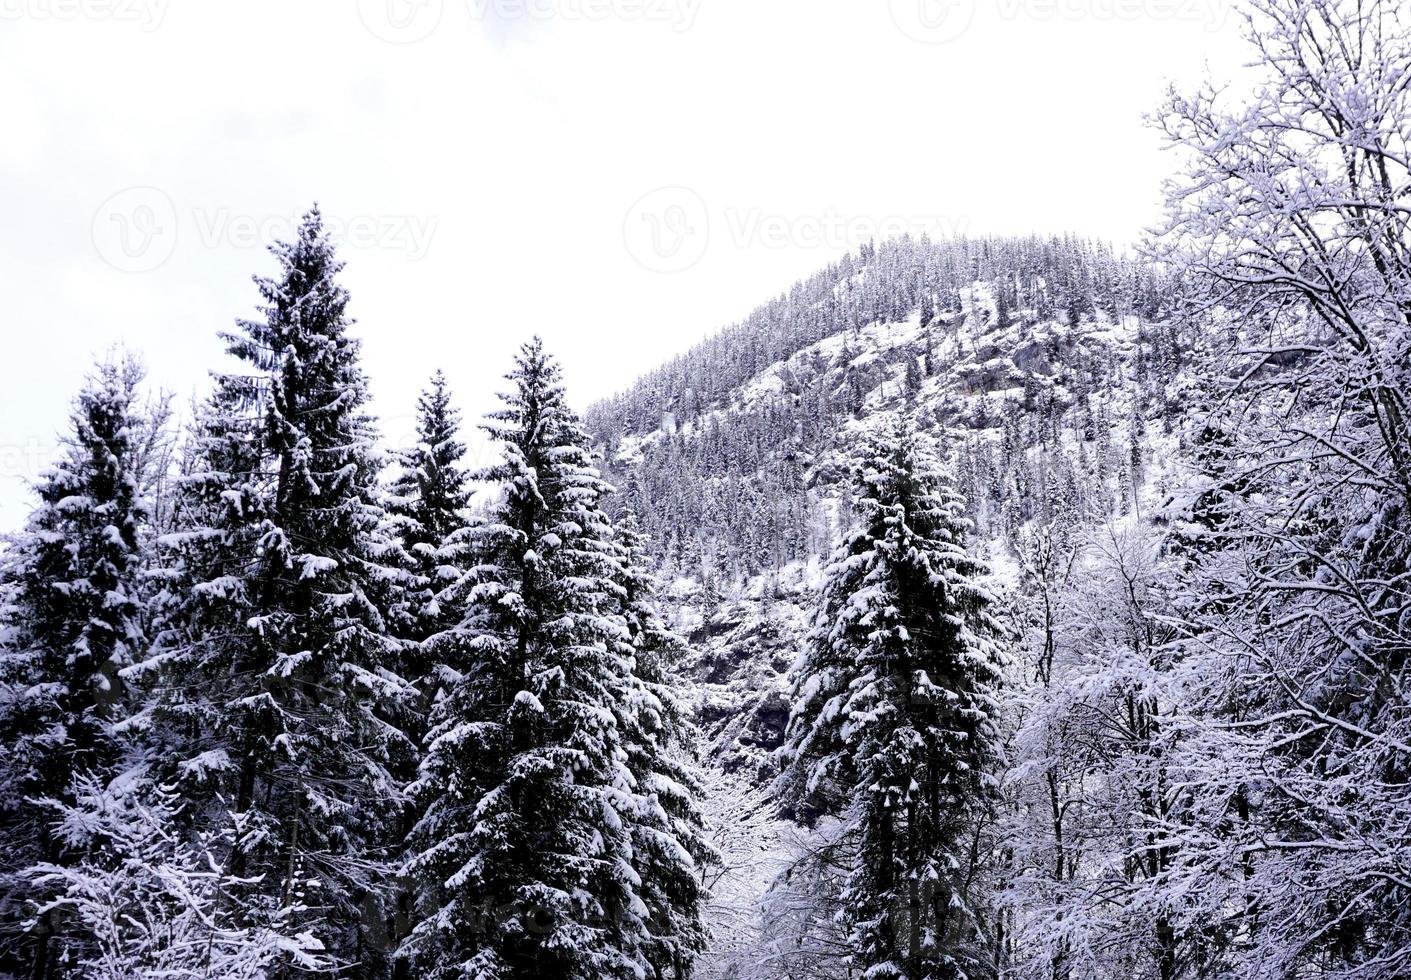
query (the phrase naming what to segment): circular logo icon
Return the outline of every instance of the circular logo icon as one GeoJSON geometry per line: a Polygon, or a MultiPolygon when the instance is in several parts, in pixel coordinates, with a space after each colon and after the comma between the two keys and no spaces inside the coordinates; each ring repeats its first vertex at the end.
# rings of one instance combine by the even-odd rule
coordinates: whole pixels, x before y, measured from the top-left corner
{"type": "Polygon", "coordinates": [[[973,22],[976,12],[976,0],[889,0],[891,16],[898,28],[910,38],[921,43],[938,44],[955,40],[965,33],[973,22]]]}
{"type": "Polygon", "coordinates": [[[405,44],[420,41],[430,36],[438,27],[444,14],[445,0],[357,0],[358,14],[366,28],[377,38],[390,43],[405,44]]]}
{"type": "Polygon", "coordinates": [[[689,188],[674,186],[658,188],[640,197],[628,211],[624,220],[623,233],[627,249],[634,259],[647,270],[667,273],[684,271],[697,263],[705,253],[708,244],[710,219],[706,204],[699,194],[689,188]]]}
{"type": "Polygon", "coordinates": [[[91,232],[95,247],[101,257],[113,267],[125,272],[146,272],[157,268],[172,256],[177,242],[177,212],[172,199],[165,192],[153,187],[135,187],[118,192],[106,200],[94,215],[91,232]]]}

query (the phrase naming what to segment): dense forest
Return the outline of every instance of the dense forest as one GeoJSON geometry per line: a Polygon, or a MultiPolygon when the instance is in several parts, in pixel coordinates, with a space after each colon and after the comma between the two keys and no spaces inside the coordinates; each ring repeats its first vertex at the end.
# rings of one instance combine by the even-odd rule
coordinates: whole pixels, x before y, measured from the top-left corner
{"type": "Polygon", "coordinates": [[[1379,980],[1411,976],[1411,425],[1411,24],[1395,5],[1364,0],[1247,0],[1254,83],[1173,91],[1150,119],[1174,151],[1165,225],[1128,253],[1077,236],[890,240],[866,244],[610,399],[576,415],[559,366],[537,338],[522,345],[484,429],[498,449],[488,469],[470,471],[456,396],[438,371],[421,394],[415,446],[381,449],[340,262],[316,207],[258,282],[257,312],[224,335],[229,357],[192,418],[180,423],[130,355],[102,359],[74,400],[63,451],[36,486],[33,513],[0,557],[0,975],[46,980],[365,978],[1084,980],[1379,980]]]}
{"type": "MultiPolygon", "coordinates": [[[[983,497],[1006,500],[1025,521],[1048,503],[1040,483],[1023,479],[1003,492],[988,492],[997,462],[985,458],[987,429],[1003,427],[1004,470],[1016,466],[1023,451],[1040,449],[1035,465],[1061,471],[1059,435],[1076,426],[1107,455],[1134,413],[1164,414],[1183,358],[1178,322],[1167,315],[1175,294],[1158,263],[1115,258],[1110,249],[1070,238],[926,241],[898,238],[849,257],[727,331],[587,413],[587,424],[597,438],[626,503],[644,515],[663,571],[736,577],[772,570],[826,549],[829,532],[818,488],[833,482],[828,473],[844,423],[882,409],[904,410],[929,429],[969,440],[959,474],[976,507],[983,497]],[[1134,324],[1137,332],[1123,348],[1094,327],[1134,324]],[[883,339],[867,328],[877,324],[899,325],[883,339]],[[1131,370],[1117,390],[1119,364],[1131,370]]],[[[1074,475],[1055,471],[1051,478],[1073,491],[1074,475]]]]}

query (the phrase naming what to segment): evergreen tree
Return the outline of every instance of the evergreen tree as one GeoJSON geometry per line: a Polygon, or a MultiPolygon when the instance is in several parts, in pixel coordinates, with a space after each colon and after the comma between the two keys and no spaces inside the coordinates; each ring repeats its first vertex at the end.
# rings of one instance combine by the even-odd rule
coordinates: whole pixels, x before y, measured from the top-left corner
{"type": "Polygon", "coordinates": [[[381,464],[366,408],[367,382],[358,364],[359,342],[349,335],[348,294],[338,283],[339,263],[316,208],[303,218],[295,241],[273,246],[281,276],[257,279],[263,315],[227,337],[229,351],[250,373],[220,375],[193,432],[194,458],[180,486],[180,530],[168,536],[170,617],[154,667],[164,671],[164,695],[153,713],[198,826],[222,826],[233,817],[249,831],[236,842],[229,869],[248,886],[237,896],[254,926],[269,925],[306,888],[322,920],[310,925],[333,955],[353,964],[357,976],[376,976],[388,840],[402,794],[388,767],[411,751],[396,728],[385,719],[386,707],[407,698],[407,687],[390,668],[395,654],[380,607],[395,600],[396,574],[381,562],[388,549],[379,532],[384,519],[376,484],[381,464]]]}
{"type": "Polygon", "coordinates": [[[697,801],[705,792],[693,762],[697,732],[680,697],[674,663],[684,651],[684,641],[664,625],[653,599],[654,584],[643,568],[644,540],[637,529],[635,517],[630,511],[619,523],[617,535],[621,572],[618,582],[620,608],[627,630],[626,652],[634,666],[622,704],[619,722],[639,802],[632,816],[634,859],[641,885],[640,894],[649,912],[643,953],[656,979],[689,977],[691,962],[705,947],[701,914],[705,897],[700,872],[720,859],[707,838],[697,801]]]}
{"type": "Polygon", "coordinates": [[[904,392],[907,403],[911,404],[920,389],[922,380],[917,358],[909,348],[905,350],[906,356],[904,367],[904,392]]]}
{"type": "Polygon", "coordinates": [[[140,539],[146,517],[139,495],[134,440],[140,424],[136,402],[142,371],[133,359],[99,364],[76,399],[61,457],[37,485],[38,506],[5,555],[3,629],[0,635],[0,903],[5,929],[0,941],[0,966],[42,979],[55,975],[70,938],[43,921],[29,934],[23,925],[37,897],[24,869],[38,862],[62,865],[72,858],[38,799],[71,805],[79,778],[107,782],[119,761],[121,748],[112,728],[126,712],[123,670],[144,653],[144,616],[139,581],[142,559],[140,539]]]}
{"type": "Polygon", "coordinates": [[[994,769],[1001,760],[996,729],[1000,655],[993,641],[999,629],[987,610],[991,601],[977,581],[984,569],[965,552],[961,499],[949,488],[928,442],[909,421],[887,417],[867,432],[855,471],[860,525],[840,544],[828,574],[800,670],[778,788],[785,802],[803,810],[844,814],[852,821],[859,848],[843,895],[852,920],[853,965],[869,977],[939,978],[984,976],[987,971],[984,877],[978,841],[995,795],[994,769]]]}
{"type": "MultiPolygon", "coordinates": [[[[417,445],[393,454],[399,470],[389,489],[386,505],[392,530],[402,548],[414,580],[405,591],[404,600],[392,622],[400,635],[420,642],[460,621],[456,610],[445,608],[440,594],[459,577],[470,494],[466,475],[461,467],[466,450],[460,438],[460,414],[452,405],[444,373],[437,371],[417,401],[417,445]]],[[[420,678],[420,670],[408,674],[420,678]]]]}
{"type": "MultiPolygon", "coordinates": [[[[400,674],[414,685],[418,698],[390,716],[413,744],[419,746],[425,737],[427,714],[442,684],[438,653],[455,639],[446,635],[463,618],[465,604],[455,598],[455,584],[464,577],[467,553],[469,482],[460,465],[466,451],[460,436],[460,414],[452,405],[444,374],[438,369],[417,401],[417,444],[394,454],[399,469],[387,493],[388,525],[399,549],[398,564],[406,571],[409,579],[389,617],[390,628],[401,640],[400,674]]],[[[388,940],[393,946],[403,941],[415,918],[416,885],[406,880],[398,886],[388,940]]],[[[415,800],[406,799],[399,837],[405,839],[421,817],[415,800]]],[[[395,772],[400,782],[408,785],[416,779],[418,758],[405,754],[395,772]]],[[[395,963],[396,976],[405,977],[410,963],[405,957],[395,963]]]]}
{"type": "Polygon", "coordinates": [[[504,459],[481,476],[503,486],[501,502],[471,536],[477,562],[466,584],[470,612],[459,630],[459,649],[446,655],[446,692],[433,711],[420,778],[413,789],[425,807],[407,869],[422,882],[421,917],[402,949],[422,978],[549,978],[571,980],[638,976],[647,912],[633,865],[633,831],[623,817],[639,806],[619,729],[619,697],[630,681],[630,665],[620,650],[629,637],[617,608],[622,570],[600,502],[608,488],[588,462],[583,431],[565,402],[559,370],[537,339],[520,350],[503,408],[491,415],[486,429],[500,444],[504,459]]]}

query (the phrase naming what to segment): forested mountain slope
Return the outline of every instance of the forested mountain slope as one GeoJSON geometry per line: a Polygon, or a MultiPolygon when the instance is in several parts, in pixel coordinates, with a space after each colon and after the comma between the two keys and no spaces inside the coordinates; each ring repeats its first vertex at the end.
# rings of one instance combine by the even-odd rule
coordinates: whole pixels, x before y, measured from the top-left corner
{"type": "Polygon", "coordinates": [[[1262,81],[1237,102],[1218,85],[1168,97],[1157,119],[1184,167],[1167,185],[1168,222],[1140,262],[1074,238],[883,242],[844,259],[579,419],[557,363],[537,337],[521,347],[483,429],[497,445],[491,466],[471,473],[451,392],[437,373],[417,405],[416,445],[383,452],[337,249],[317,207],[272,251],[278,275],[258,278],[256,313],[225,334],[228,360],[186,431],[175,433],[164,401],[143,396],[136,362],[101,362],[75,399],[61,454],[38,485],[30,522],[0,548],[0,976],[58,980],[339,977],[348,980],[857,980],[1400,980],[1411,976],[1411,425],[1411,35],[1400,7],[1352,0],[1250,0],[1262,81]]]}
{"type": "MultiPolygon", "coordinates": [[[[933,440],[971,523],[964,546],[982,561],[1003,660],[998,737],[985,761],[999,796],[971,811],[972,850],[948,857],[945,888],[974,888],[968,928],[942,943],[956,957],[986,954],[996,975],[1034,977],[1332,977],[1370,980],[1411,975],[1405,719],[1408,535],[1406,224],[1393,195],[1335,124],[1278,185],[1219,135],[1238,125],[1204,102],[1172,99],[1165,124],[1195,155],[1189,184],[1175,184],[1166,265],[1124,259],[1077,239],[883,242],[826,270],[586,415],[607,474],[649,534],[674,624],[690,641],[684,664],[713,772],[707,804],[725,863],[714,873],[707,978],[845,977],[869,956],[878,922],[916,923],[916,899],[883,917],[852,907],[852,895],[892,894],[890,880],[869,880],[872,820],[851,809],[815,823],[784,784],[807,739],[845,738],[915,710],[915,701],[851,709],[904,681],[881,679],[865,658],[887,615],[912,615],[881,597],[889,577],[851,585],[859,524],[905,525],[911,513],[854,509],[875,487],[857,482],[856,443],[902,416],[933,440]],[[827,646],[855,608],[827,598],[855,585],[862,629],[831,662],[827,646]],[[1321,169],[1321,151],[1351,160],[1347,185],[1324,191],[1299,175],[1321,169]],[[806,714],[818,685],[841,684],[836,698],[806,714]],[[808,732],[843,713],[840,736],[808,732]]],[[[1254,117],[1259,160],[1280,156],[1286,99],[1340,119],[1372,104],[1351,99],[1364,67],[1331,65],[1328,77],[1280,77],[1254,117]]],[[[1291,20],[1268,43],[1306,55],[1314,40],[1291,20]]],[[[854,777],[852,805],[862,806],[885,787],[854,777]]],[[[1360,32],[1352,22],[1321,21],[1329,31],[1360,32]]],[[[917,802],[902,783],[895,806],[917,802]]]]}
{"type": "Polygon", "coordinates": [[[841,460],[848,423],[889,412],[908,413],[944,443],[981,550],[998,571],[1013,573],[1026,536],[1036,524],[1101,522],[1168,499],[1173,449],[1199,420],[1183,365],[1179,326],[1170,314],[1172,291],[1159,268],[1078,239],[978,239],[935,243],[902,238],[863,248],[757,310],[748,318],[586,413],[622,505],[636,510],[664,578],[675,581],[679,623],[694,641],[690,671],[701,684],[701,717],[728,769],[766,770],[788,715],[785,678],[802,640],[819,565],[850,521],[841,460]]]}
{"type": "MultiPolygon", "coordinates": [[[[1010,680],[1021,687],[1029,673],[1038,616],[1033,585],[1040,544],[1162,522],[1185,508],[1195,471],[1182,462],[1203,437],[1209,400],[1176,309],[1177,289],[1153,263],[1117,257],[1107,248],[1067,238],[884,242],[847,258],[587,414],[620,507],[631,508],[649,533],[673,623],[689,641],[683,672],[691,684],[713,782],[710,799],[725,860],[715,887],[712,924],[716,939],[704,967],[710,977],[834,976],[838,938],[797,910],[825,908],[836,889],[815,857],[832,852],[827,829],[797,827],[771,785],[776,774],[829,553],[857,520],[847,460],[858,429],[895,414],[912,418],[940,447],[973,526],[969,548],[986,562],[1009,633],[1010,680]],[[777,958],[779,972],[756,962],[764,951],[777,958]]],[[[1004,696],[1012,704],[1022,699],[1018,686],[1004,696]]]]}
{"type": "Polygon", "coordinates": [[[939,244],[902,238],[864,249],[756,311],[750,317],[587,413],[587,424],[598,439],[627,504],[641,512],[664,569],[703,577],[754,575],[818,553],[827,538],[825,498],[831,481],[827,460],[845,420],[901,407],[957,444],[974,509],[987,511],[985,496],[1011,501],[1010,526],[1046,507],[1050,494],[1085,492],[1075,467],[1130,488],[1131,468],[1117,466],[1120,430],[1166,414],[1181,354],[1176,329],[1165,310],[1169,297],[1159,270],[1076,240],[965,240],[939,244]],[[1019,494],[974,492],[1011,478],[1019,494]]]}

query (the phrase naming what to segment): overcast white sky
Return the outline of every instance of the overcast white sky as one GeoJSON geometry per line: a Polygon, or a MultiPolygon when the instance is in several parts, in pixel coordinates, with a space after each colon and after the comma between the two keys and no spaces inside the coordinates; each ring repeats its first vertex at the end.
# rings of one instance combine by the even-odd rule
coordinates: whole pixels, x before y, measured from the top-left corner
{"type": "Polygon", "coordinates": [[[444,367],[469,418],[489,407],[514,346],[537,331],[562,358],[576,405],[606,395],[870,236],[903,229],[976,234],[1074,231],[1128,244],[1158,217],[1159,183],[1173,163],[1141,121],[1171,79],[1196,81],[1209,67],[1225,75],[1244,57],[1227,0],[349,0],[0,0],[0,530],[18,526],[28,505],[26,486],[48,462],[70,398],[95,355],[119,341],[144,354],[153,382],[189,395],[223,359],[217,333],[253,308],[251,275],[272,268],[261,244],[316,199],[346,234],[346,273],[379,412],[393,440],[403,436],[415,393],[433,368],[444,367]]]}

